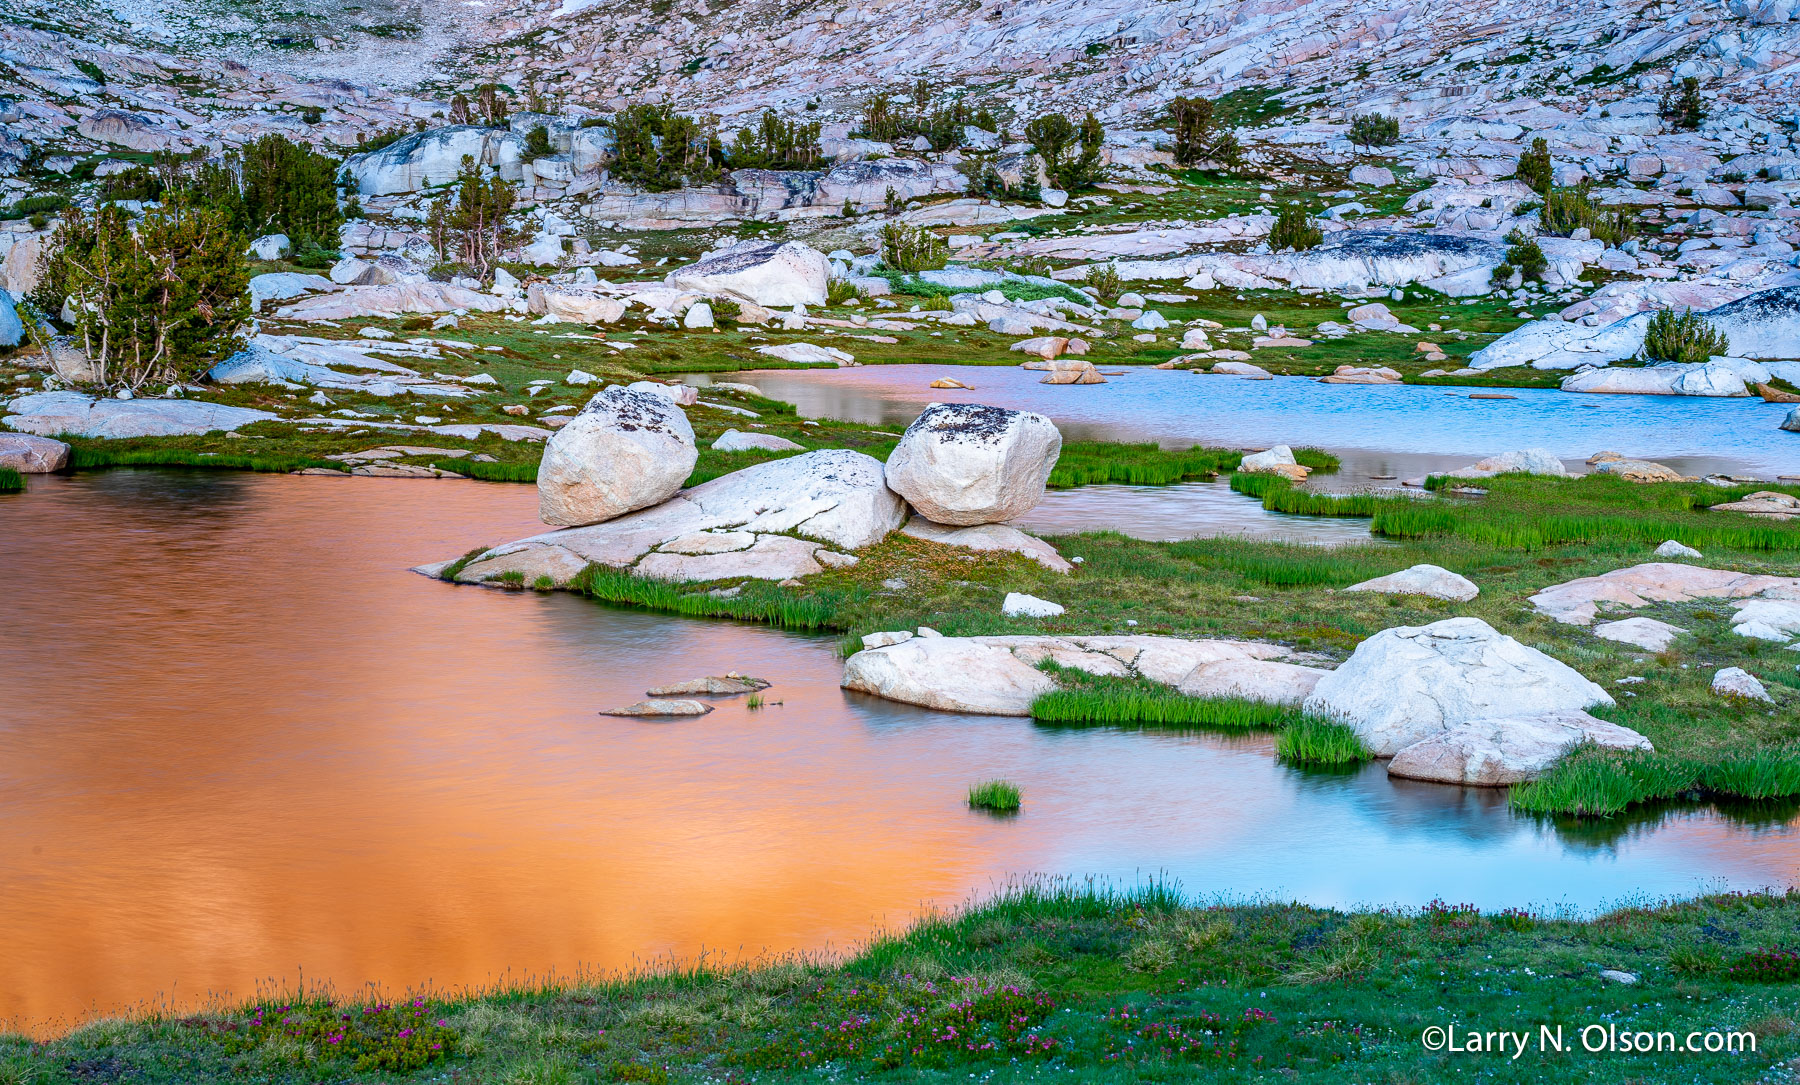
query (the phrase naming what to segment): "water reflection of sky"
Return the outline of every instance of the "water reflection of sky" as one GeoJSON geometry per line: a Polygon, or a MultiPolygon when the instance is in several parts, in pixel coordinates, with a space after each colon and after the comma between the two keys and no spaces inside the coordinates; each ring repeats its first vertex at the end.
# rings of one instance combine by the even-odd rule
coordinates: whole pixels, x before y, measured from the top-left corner
{"type": "Polygon", "coordinates": [[[0,1019],[44,1021],[161,997],[184,1005],[271,979],[444,986],[681,956],[850,947],[875,929],[1023,875],[1172,876],[1194,895],[1293,897],[1324,905],[1469,900],[1487,908],[1548,902],[1588,909],[1624,898],[1791,883],[1800,868],[1800,831],[1683,812],[1590,839],[1509,814],[1500,793],[1391,782],[1375,767],[1347,777],[1303,775],[1274,763],[1266,739],[1042,728],[1027,721],[936,714],[841,691],[835,639],[612,609],[564,595],[509,594],[428,582],[405,567],[534,531],[531,488],[496,484],[115,470],[33,482],[0,510],[7,607],[0,647],[10,669],[0,721],[0,924],[9,934],[0,1019]],[[726,700],[708,717],[657,724],[595,715],[659,682],[736,669],[774,680],[765,710],[726,700]],[[997,775],[1022,784],[1027,809],[1009,821],[971,814],[962,801],[968,784],[997,775]]]}
{"type": "Polygon", "coordinates": [[[1007,366],[951,366],[930,364],[826,370],[772,370],[734,376],[798,406],[802,414],[903,427],[929,402],[983,402],[1044,413],[1072,439],[1152,440],[1169,444],[1198,443],[1224,447],[1263,447],[1279,443],[1325,447],[1344,457],[1346,478],[1385,474],[1406,477],[1463,466],[1477,458],[1518,448],[1545,447],[1576,464],[1602,449],[1663,462],[1686,472],[1800,473],[1800,436],[1778,429],[1789,407],[1758,399],[1576,394],[1540,389],[1505,389],[1515,400],[1470,399],[1471,388],[1327,385],[1305,377],[1259,380],[1133,367],[1103,385],[1056,386],[1039,384],[1042,374],[1007,366]],[[973,391],[930,389],[930,381],[948,375],[974,387],[973,391]]]}

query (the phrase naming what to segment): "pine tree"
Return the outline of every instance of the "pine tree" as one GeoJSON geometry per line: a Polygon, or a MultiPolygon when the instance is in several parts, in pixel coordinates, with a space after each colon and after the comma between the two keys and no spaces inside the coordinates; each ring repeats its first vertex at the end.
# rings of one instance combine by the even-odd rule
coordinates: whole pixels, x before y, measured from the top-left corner
{"type": "Polygon", "coordinates": [[[1517,179],[1541,195],[1547,194],[1552,186],[1552,163],[1546,140],[1542,138],[1535,138],[1528,150],[1521,152],[1514,175],[1517,179]]]}

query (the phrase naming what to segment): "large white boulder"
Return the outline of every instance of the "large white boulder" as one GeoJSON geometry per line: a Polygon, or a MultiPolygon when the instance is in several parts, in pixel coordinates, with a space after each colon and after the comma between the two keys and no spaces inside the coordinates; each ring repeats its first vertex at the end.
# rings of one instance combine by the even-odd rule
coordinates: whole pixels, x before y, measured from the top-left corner
{"type": "Polygon", "coordinates": [[[316,291],[327,291],[336,289],[336,285],[328,278],[312,274],[292,272],[278,272],[255,275],[249,279],[248,288],[253,308],[259,310],[265,301],[292,299],[316,291]]]}
{"type": "MultiPolygon", "coordinates": [[[[0,347],[13,347],[19,345],[24,339],[26,334],[24,326],[16,311],[14,303],[7,297],[0,297],[0,347]]],[[[0,281],[0,290],[4,290],[4,283],[0,281]]]]}
{"type": "Polygon", "coordinates": [[[47,473],[59,470],[67,465],[71,447],[65,443],[45,437],[21,433],[0,432],[0,468],[8,468],[22,474],[47,473]]]}
{"type": "Polygon", "coordinates": [[[260,236],[250,243],[248,254],[258,260],[271,261],[283,258],[292,248],[292,244],[287,235],[280,233],[260,236]]]}
{"type": "Polygon", "coordinates": [[[477,164],[494,167],[505,180],[519,180],[524,147],[523,140],[507,131],[477,126],[457,125],[435,128],[408,136],[378,150],[350,156],[341,168],[340,176],[363,195],[385,195],[410,192],[455,181],[465,155],[477,164]]]}
{"type": "Polygon", "coordinates": [[[1568,666],[1497,631],[1480,619],[1460,616],[1421,627],[1395,627],[1380,632],[1360,643],[1350,658],[1319,682],[1304,706],[1308,712],[1338,720],[1352,727],[1375,755],[1388,758],[1408,746],[1459,724],[1481,720],[1583,710],[1614,702],[1606,691],[1568,666]]]}
{"type": "Polygon", "coordinates": [[[830,264],[823,254],[803,243],[744,242],[669,273],[664,279],[669,285],[715,297],[732,296],[747,299],[761,306],[825,305],[830,264]]]}
{"type": "Polygon", "coordinates": [[[1404,570],[1349,586],[1341,590],[1345,592],[1368,592],[1399,595],[1417,595],[1446,600],[1466,602],[1479,596],[1479,588],[1475,583],[1460,575],[1435,565],[1419,564],[1404,570]]]}
{"type": "Polygon", "coordinates": [[[980,404],[932,404],[908,427],[886,464],[887,483],[929,521],[956,526],[1001,522],[1021,515],[1041,502],[1046,483],[1061,450],[1061,434],[1048,419],[1040,415],[980,404]]]}
{"type": "Polygon", "coordinates": [[[1388,764],[1389,776],[1468,786],[1504,786],[1536,778],[1578,745],[1591,744],[1610,749],[1652,749],[1650,742],[1639,732],[1594,718],[1581,710],[1521,716],[1480,719],[1452,726],[1399,750],[1388,764]]]}
{"type": "Polygon", "coordinates": [[[697,461],[694,433],[685,415],[670,397],[615,386],[596,394],[580,412],[547,440],[538,475],[541,520],[552,525],[575,526],[599,523],[662,502],[678,493],[697,461]]]}
{"type": "Polygon", "coordinates": [[[526,292],[530,312],[551,316],[560,321],[590,324],[608,324],[618,321],[626,311],[624,302],[593,287],[531,283],[526,292]]]}
{"type": "Polygon", "coordinates": [[[95,398],[75,391],[57,391],[20,396],[11,401],[4,422],[14,430],[46,436],[62,434],[104,438],[197,435],[219,430],[231,430],[254,422],[277,419],[275,413],[196,400],[131,399],[95,398]]]}
{"type": "Polygon", "coordinates": [[[1296,706],[1302,704],[1328,672],[1322,669],[1273,660],[1229,659],[1200,665],[1176,684],[1177,690],[1185,695],[1200,698],[1233,698],[1273,704],[1296,706]]]}
{"type": "Polygon", "coordinates": [[[892,700],[946,711],[1028,717],[1033,699],[1056,688],[1052,679],[1005,648],[966,638],[916,637],[900,643],[856,653],[846,661],[842,687],[892,700]]]}

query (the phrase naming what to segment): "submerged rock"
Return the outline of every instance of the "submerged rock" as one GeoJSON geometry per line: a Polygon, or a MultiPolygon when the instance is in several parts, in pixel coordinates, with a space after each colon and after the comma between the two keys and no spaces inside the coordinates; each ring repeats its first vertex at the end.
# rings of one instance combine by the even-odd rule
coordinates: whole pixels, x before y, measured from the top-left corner
{"type": "Polygon", "coordinates": [[[1408,746],[1457,725],[1479,720],[1524,717],[1582,710],[1614,701],[1603,689],[1560,661],[1497,631],[1480,619],[1460,616],[1421,627],[1390,627],[1363,641],[1346,662],[1321,680],[1305,704],[1306,711],[1348,723],[1375,755],[1388,758],[1408,746]]]}
{"type": "Polygon", "coordinates": [[[1049,420],[1041,415],[978,404],[932,404],[907,429],[885,465],[887,485],[907,499],[920,514],[935,523],[959,526],[1001,522],[1022,515],[1040,502],[1061,448],[1061,434],[1049,420]]]}
{"type": "Polygon", "coordinates": [[[675,697],[686,695],[732,695],[756,692],[769,687],[771,683],[763,679],[734,675],[724,676],[709,676],[654,688],[646,691],[647,695],[652,698],[675,697]]]}
{"type": "Polygon", "coordinates": [[[706,715],[712,711],[714,706],[690,699],[650,699],[617,708],[601,711],[602,715],[629,717],[685,717],[706,715]]]}

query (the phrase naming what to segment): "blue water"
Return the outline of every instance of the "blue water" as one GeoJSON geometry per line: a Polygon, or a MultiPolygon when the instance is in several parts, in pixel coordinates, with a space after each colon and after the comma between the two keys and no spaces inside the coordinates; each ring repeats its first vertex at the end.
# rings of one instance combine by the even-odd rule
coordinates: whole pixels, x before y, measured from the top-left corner
{"type": "Polygon", "coordinates": [[[1055,421],[1069,439],[1151,440],[1169,444],[1197,443],[1223,447],[1318,446],[1340,454],[1345,465],[1333,487],[1389,474],[1403,478],[1459,467],[1486,456],[1527,447],[1548,447],[1573,467],[1602,449],[1661,462],[1689,474],[1732,473],[1769,477],[1800,473],[1800,435],[1778,429],[1790,407],[1757,399],[1575,394],[1551,390],[1328,385],[1301,376],[1259,380],[1130,367],[1104,385],[1044,386],[1040,373],[1011,367],[928,365],[768,371],[733,376],[797,406],[803,416],[829,417],[893,427],[906,425],[930,402],[981,402],[1042,413],[1055,421]],[[973,391],[930,389],[930,381],[949,376],[973,387],[973,391]],[[1472,400],[1469,393],[1494,391],[1517,396],[1510,400],[1472,400]]]}

